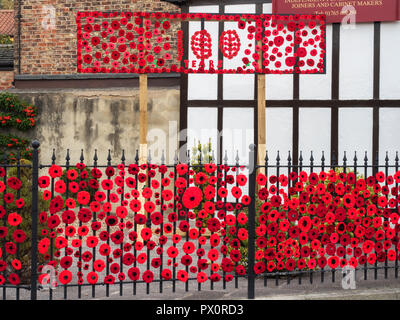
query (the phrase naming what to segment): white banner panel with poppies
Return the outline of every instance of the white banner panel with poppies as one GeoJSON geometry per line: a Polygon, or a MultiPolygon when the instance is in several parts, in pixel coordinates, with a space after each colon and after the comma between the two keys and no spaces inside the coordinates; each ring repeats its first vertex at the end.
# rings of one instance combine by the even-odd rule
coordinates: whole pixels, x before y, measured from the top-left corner
{"type": "Polygon", "coordinates": [[[77,72],[82,73],[168,73],[172,72],[185,73],[271,73],[275,74],[308,73],[325,73],[325,15],[279,15],[229,14],[225,15],[197,13],[187,14],[183,13],[103,12],[77,12],[77,72]],[[224,23],[227,27],[237,22],[238,28],[226,28],[216,37],[205,27],[185,35],[181,27],[191,21],[212,21],[224,23]],[[188,44],[184,45],[185,37],[189,37],[188,44]]]}

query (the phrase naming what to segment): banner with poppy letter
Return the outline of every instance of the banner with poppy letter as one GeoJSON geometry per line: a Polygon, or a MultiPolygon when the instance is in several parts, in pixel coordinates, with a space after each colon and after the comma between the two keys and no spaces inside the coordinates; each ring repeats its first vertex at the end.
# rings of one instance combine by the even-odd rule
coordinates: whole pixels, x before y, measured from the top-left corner
{"type": "Polygon", "coordinates": [[[318,74],[325,73],[326,46],[325,15],[279,15],[229,14],[225,15],[197,13],[189,14],[182,13],[104,12],[78,12],[76,17],[77,27],[77,72],[82,73],[168,73],[172,72],[185,73],[229,73],[250,74],[254,73],[273,74],[290,74],[294,73],[309,74],[318,74]],[[208,21],[204,28],[199,28],[198,24],[190,26],[188,35],[175,26],[193,21],[208,21]],[[223,32],[215,32],[219,22],[224,22],[225,26],[223,32]],[[189,44],[184,45],[186,36],[189,44]]]}

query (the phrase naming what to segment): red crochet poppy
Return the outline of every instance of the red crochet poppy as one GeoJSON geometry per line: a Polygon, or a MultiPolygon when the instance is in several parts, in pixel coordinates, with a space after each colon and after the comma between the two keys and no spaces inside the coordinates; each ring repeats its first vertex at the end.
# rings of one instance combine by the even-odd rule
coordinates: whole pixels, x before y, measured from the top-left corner
{"type": "Polygon", "coordinates": [[[202,199],[202,192],[200,188],[196,187],[190,187],[185,190],[185,191],[182,198],[182,202],[184,206],[188,209],[192,209],[195,208],[201,203],[202,199]]]}

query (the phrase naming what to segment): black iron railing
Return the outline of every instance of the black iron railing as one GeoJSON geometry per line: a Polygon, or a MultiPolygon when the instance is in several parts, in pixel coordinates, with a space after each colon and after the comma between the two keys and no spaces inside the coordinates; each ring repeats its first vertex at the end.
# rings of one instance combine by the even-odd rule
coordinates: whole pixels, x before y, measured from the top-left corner
{"type": "MultiPolygon", "coordinates": [[[[4,280],[1,284],[3,299],[42,299],[69,298],[71,290],[76,287],[77,298],[82,298],[83,292],[94,298],[99,294],[110,297],[110,287],[117,287],[119,295],[129,294],[136,295],[142,287],[147,294],[165,292],[167,283],[175,293],[180,287],[185,291],[212,289],[220,285],[224,291],[229,287],[239,288],[239,281],[245,281],[248,289],[248,299],[254,299],[256,286],[261,282],[266,288],[270,279],[277,285],[283,280],[290,284],[295,278],[299,284],[307,280],[312,283],[319,277],[322,283],[330,275],[332,282],[336,281],[338,273],[343,272],[343,266],[330,267],[324,260],[324,254],[316,253],[303,258],[306,264],[315,258],[315,266],[300,267],[299,262],[304,256],[290,257],[297,264],[293,269],[288,263],[282,267],[278,258],[279,239],[267,246],[275,251],[274,266],[263,255],[268,247],[259,243],[272,241],[275,236],[259,233],[260,229],[271,227],[269,219],[263,220],[261,206],[281,197],[280,203],[272,206],[280,216],[280,222],[289,216],[288,202],[300,198],[300,194],[310,186],[311,177],[319,177],[314,184],[326,189],[332,198],[343,201],[334,184],[329,185],[323,177],[329,174],[341,176],[343,188],[358,195],[357,182],[381,176],[385,179],[370,186],[372,196],[381,197],[382,205],[377,205],[382,227],[375,228],[384,230],[384,239],[364,238],[374,240],[376,261],[367,262],[368,253],[357,254],[357,266],[352,269],[367,281],[370,271],[376,280],[381,271],[386,280],[392,269],[394,278],[398,279],[398,234],[400,229],[392,214],[398,213],[399,193],[399,158],[397,153],[392,165],[386,153],[384,164],[380,164],[377,155],[371,165],[366,153],[360,163],[356,153],[352,162],[348,161],[346,152],[340,165],[334,153],[328,165],[323,152],[318,164],[312,152],[307,165],[301,152],[296,166],[289,152],[286,164],[282,163],[280,152],[272,164],[266,152],[264,164],[257,164],[257,151],[254,145],[250,146],[249,163],[242,165],[238,156],[230,166],[227,157],[209,173],[201,157],[193,165],[188,152],[183,163],[175,156],[173,165],[166,165],[164,153],[159,164],[152,164],[151,153],[142,164],[137,151],[133,163],[129,164],[124,153],[115,165],[109,151],[106,164],[100,164],[96,150],[92,163],[81,167],[71,164],[70,151],[66,154],[65,163],[59,165],[54,151],[49,165],[39,163],[39,143],[34,141],[32,163],[21,160],[19,155],[14,163],[8,163],[6,154],[0,166],[5,194],[14,194],[16,199],[26,197],[21,188],[11,188],[9,178],[15,177],[30,188],[31,199],[24,199],[26,205],[15,209],[16,214],[30,209],[30,231],[25,242],[17,242],[13,253],[5,247],[13,240],[4,236],[0,241],[3,254],[0,258],[5,266],[0,273],[4,280]],[[193,208],[183,203],[183,195],[191,186],[204,187],[200,179],[207,179],[207,185],[211,185],[208,204],[216,214],[205,215],[210,219],[215,215],[222,224],[215,230],[201,217],[206,191],[201,188],[201,201],[193,208]],[[89,198],[98,205],[108,204],[111,209],[90,207],[91,215],[87,221],[80,219],[70,222],[63,220],[62,213],[69,209],[80,212],[89,205],[77,200],[73,185],[78,185],[78,190],[88,190],[89,198]],[[44,197],[43,189],[47,190],[47,200],[50,204],[62,196],[63,208],[55,213],[63,221],[55,228],[46,226],[42,201],[44,197]],[[144,225],[136,219],[141,210],[130,216],[116,216],[116,207],[130,208],[129,202],[137,198],[142,205],[152,202],[155,209],[144,211],[144,225]],[[43,265],[58,264],[54,269],[57,287],[50,286],[51,277],[43,274],[43,265]],[[30,272],[10,268],[12,257],[30,265],[30,272]],[[102,253],[97,245],[90,247],[86,243],[89,236],[108,246],[109,254],[102,253]],[[72,279],[60,284],[60,272],[72,270],[72,279]],[[115,235],[119,227],[128,241],[116,242],[110,236],[115,235]],[[39,253],[42,239],[49,238],[49,247],[45,254],[39,253]],[[155,237],[140,241],[143,228],[151,231],[155,237]],[[242,197],[223,196],[223,192],[230,194],[235,186],[242,197]],[[40,175],[56,167],[60,168],[62,174],[40,175]],[[63,235],[67,244],[59,249],[57,235],[63,235]],[[68,199],[77,204],[75,209],[67,208],[65,203],[68,199]],[[61,266],[60,261],[72,258],[72,266],[61,266]],[[80,235],[68,235],[65,230],[74,227],[80,235]],[[112,178],[113,188],[107,188],[101,183],[112,178]],[[232,259],[233,249],[240,251],[241,259],[232,259]],[[94,267],[97,261],[104,263],[104,270],[99,271],[94,267]],[[111,216],[117,217],[114,224],[103,224],[111,216]],[[40,177],[47,177],[48,183],[45,187],[39,183],[40,177]],[[95,200],[95,190],[103,193],[102,200],[95,200]],[[20,280],[14,283],[9,279],[14,272],[20,280]],[[248,231],[248,236],[239,237],[240,228],[248,231]],[[91,271],[98,281],[90,282],[88,276],[91,271]],[[209,285],[198,276],[203,270],[209,285]],[[151,282],[142,276],[151,270],[151,282]],[[388,228],[393,228],[395,234],[388,239],[388,228]],[[103,179],[95,175],[93,170],[101,171],[103,179]],[[142,278],[131,275],[132,270],[139,272],[142,278]],[[151,195],[146,198],[142,192],[147,188],[151,195]],[[227,224],[227,216],[234,217],[233,223],[227,224]],[[25,259],[27,243],[30,251],[29,258],[25,259]],[[167,249],[178,251],[178,255],[170,254],[167,249]],[[267,179],[260,184],[260,175],[264,175],[267,179]],[[71,178],[68,174],[78,173],[77,178],[71,178]],[[218,251],[218,258],[213,258],[214,249],[218,251]],[[205,231],[210,231],[208,237],[201,237],[205,231]],[[31,294],[21,296],[21,289],[31,294]],[[239,183],[238,176],[248,181],[239,183]],[[245,214],[245,222],[238,221],[245,214]],[[128,252],[132,262],[126,261],[128,252]],[[269,195],[263,198],[261,190],[269,195]],[[21,245],[26,248],[22,256],[21,245]],[[170,197],[163,197],[167,190],[170,197]],[[93,227],[100,222],[101,228],[93,227]],[[72,246],[73,240],[80,244],[72,246]],[[306,185],[299,189],[299,183],[306,185]],[[9,293],[15,289],[15,296],[9,293]]],[[[340,246],[344,253],[335,258],[349,262],[363,242],[351,247],[348,243],[340,246]]],[[[4,194],[2,227],[10,227],[9,215],[13,210],[14,201],[6,201],[4,194]]],[[[309,251],[311,239],[301,244],[298,235],[292,238],[286,232],[280,231],[284,240],[295,239],[294,249],[309,251]]],[[[298,229],[299,218],[307,215],[296,206],[297,218],[290,222],[290,228],[298,229]]],[[[319,241],[326,238],[323,230],[316,238],[324,249],[333,243],[319,241]]],[[[305,207],[319,204],[321,199],[316,196],[305,202],[305,207]]],[[[368,196],[365,203],[356,208],[363,211],[369,204],[376,205],[368,196]]],[[[86,162],[82,150],[79,164],[86,162]]],[[[354,222],[350,219],[346,223],[346,227],[354,222]]]]}

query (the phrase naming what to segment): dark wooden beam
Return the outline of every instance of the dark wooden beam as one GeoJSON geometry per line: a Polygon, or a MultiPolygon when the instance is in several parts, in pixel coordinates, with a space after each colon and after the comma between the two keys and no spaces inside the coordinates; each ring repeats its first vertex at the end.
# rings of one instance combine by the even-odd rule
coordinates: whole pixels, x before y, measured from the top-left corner
{"type": "MultiPolygon", "coordinates": [[[[332,100],[339,101],[339,80],[340,58],[340,24],[334,22],[332,33],[333,33],[332,40],[332,62],[331,95],[332,100]]],[[[339,105],[335,104],[337,105],[332,105],[331,112],[331,165],[332,163],[332,157],[334,153],[336,156],[336,161],[338,158],[338,149],[339,126],[338,122],[339,116],[339,105]]]]}
{"type": "MultiPolygon", "coordinates": [[[[373,78],[373,97],[374,101],[379,100],[380,96],[380,51],[381,35],[380,37],[381,29],[381,22],[374,22],[374,55],[373,78]]],[[[379,137],[380,107],[383,106],[378,103],[376,103],[373,107],[373,156],[372,160],[376,160],[379,159],[379,137]]],[[[378,170],[376,169],[374,173],[378,170]]]]}
{"type": "MultiPolygon", "coordinates": [[[[94,89],[96,88],[101,89],[122,87],[139,88],[139,77],[125,78],[94,79],[21,79],[16,77],[14,81],[16,89],[83,89],[81,88],[94,89]]],[[[149,77],[148,81],[149,87],[179,87],[180,83],[180,76],[174,77],[149,77]]]]}
{"type": "MultiPolygon", "coordinates": [[[[266,100],[267,108],[289,108],[293,107],[310,108],[365,108],[372,108],[376,106],[388,108],[399,108],[400,104],[400,100],[369,99],[367,100],[266,100]]],[[[237,107],[241,108],[246,107],[256,107],[256,100],[225,100],[221,101],[217,100],[191,100],[187,102],[189,107],[217,107],[221,108],[226,107],[234,108],[237,107]]]]}

